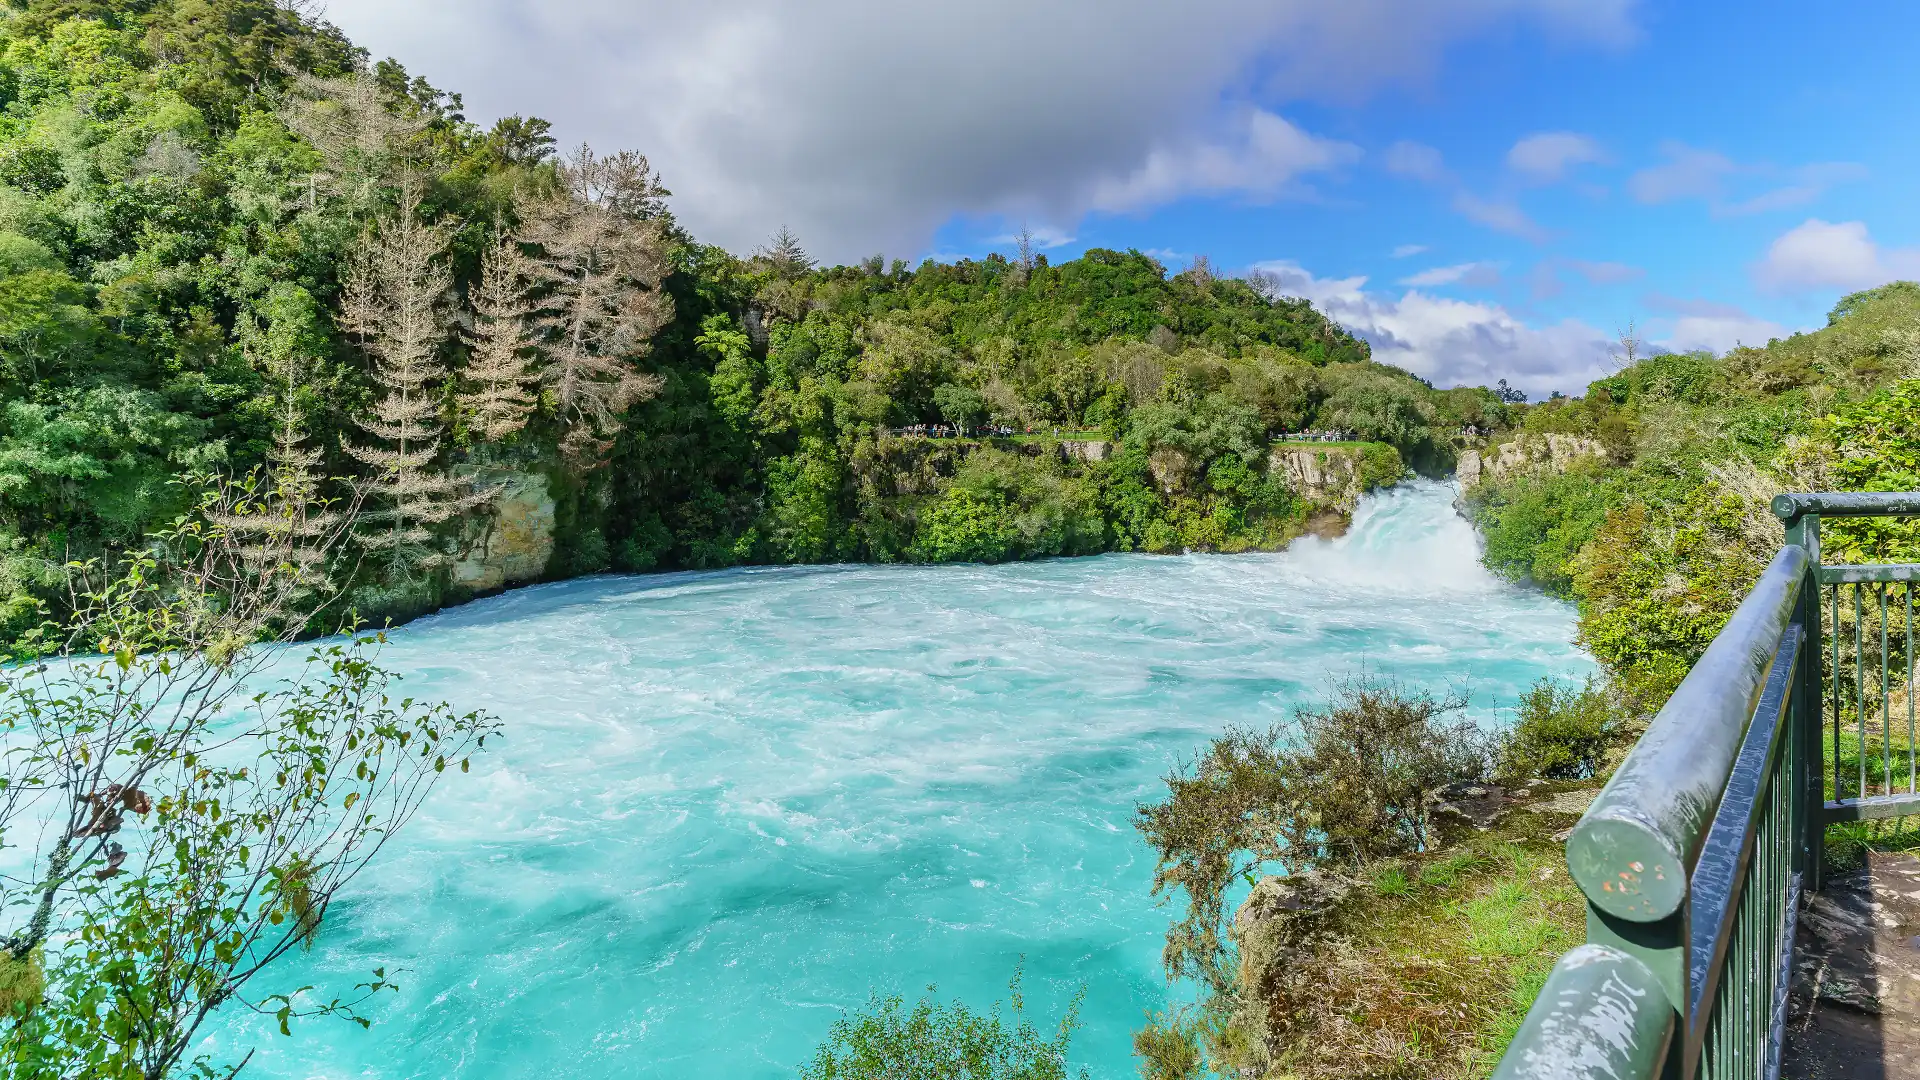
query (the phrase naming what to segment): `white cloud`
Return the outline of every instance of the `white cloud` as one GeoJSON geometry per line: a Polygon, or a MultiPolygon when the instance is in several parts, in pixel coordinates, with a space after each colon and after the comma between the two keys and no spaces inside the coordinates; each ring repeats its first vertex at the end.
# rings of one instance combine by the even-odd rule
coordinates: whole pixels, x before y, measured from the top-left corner
{"type": "MultiPolygon", "coordinates": [[[[1048,250],[1064,246],[1073,242],[1077,237],[1069,231],[1051,226],[1028,227],[1029,238],[1035,247],[1048,250]]],[[[988,243],[996,245],[1016,245],[1020,238],[1017,232],[996,236],[989,239],[988,243]]]]}
{"type": "Polygon", "coordinates": [[[1391,258],[1402,259],[1425,253],[1430,249],[1427,245],[1415,244],[1404,244],[1394,248],[1391,253],[1391,258]]]}
{"type": "Polygon", "coordinates": [[[1702,350],[1723,353],[1739,345],[1763,345],[1774,338],[1787,336],[1791,332],[1781,324],[1751,315],[1735,306],[1696,300],[1691,301],[1655,296],[1652,300],[1655,305],[1673,312],[1668,332],[1655,343],[1662,349],[1679,352],[1702,350]]]}
{"type": "Polygon", "coordinates": [[[1132,205],[1208,192],[1265,197],[1285,188],[1252,172],[1277,163],[1297,173],[1327,159],[1333,145],[1301,131],[1270,110],[1306,98],[1356,100],[1387,85],[1423,83],[1453,43],[1521,23],[1579,43],[1619,44],[1632,38],[1635,0],[1251,0],[974,0],[816,0],[805,5],[773,0],[330,0],[328,15],[377,56],[398,55],[414,73],[464,95],[471,115],[484,124],[510,112],[545,115],[564,139],[648,152],[674,194],[674,211],[701,238],[745,250],[787,221],[811,249],[830,259],[922,251],[939,225],[959,214],[1075,224],[1094,205],[1132,205]],[[1191,167],[1178,156],[1198,149],[1207,161],[1191,167]]]}
{"type": "Polygon", "coordinates": [[[1375,359],[1410,370],[1439,386],[1492,385],[1501,378],[1539,398],[1555,390],[1577,395],[1594,379],[1608,373],[1609,337],[1577,319],[1542,327],[1530,326],[1498,304],[1452,300],[1410,289],[1397,298],[1366,290],[1367,278],[1319,279],[1290,261],[1262,263],[1258,268],[1280,276],[1284,292],[1311,300],[1327,314],[1371,344],[1375,359]]]}
{"type": "Polygon", "coordinates": [[[1271,198],[1285,192],[1301,173],[1326,171],[1359,159],[1360,151],[1353,145],[1311,136],[1280,116],[1256,108],[1243,114],[1221,141],[1194,139],[1155,147],[1137,169],[1125,177],[1097,183],[1088,201],[1092,209],[1120,212],[1148,209],[1188,195],[1271,198]]]}
{"type": "Polygon", "coordinates": [[[1776,211],[1809,204],[1838,184],[1864,178],[1869,170],[1856,163],[1815,163],[1788,169],[1739,163],[1718,152],[1698,149],[1669,139],[1660,146],[1666,162],[1639,170],[1628,179],[1628,192],[1641,203],[1656,204],[1688,198],[1705,199],[1716,216],[1736,216],[1776,211]],[[1743,188],[1750,193],[1729,202],[1728,187],[1743,188]]]}
{"type": "Polygon", "coordinates": [[[1754,268],[1754,279],[1764,288],[1778,293],[1827,289],[1856,290],[1880,285],[1895,279],[1920,277],[1920,249],[1882,249],[1872,238],[1864,222],[1830,223],[1813,217],[1772,242],[1765,256],[1754,268]]]}
{"type": "Polygon", "coordinates": [[[1475,223],[1538,243],[1543,242],[1550,237],[1547,231],[1536,223],[1515,203],[1509,200],[1487,200],[1463,191],[1456,193],[1453,202],[1454,209],[1475,223]]]}
{"type": "Polygon", "coordinates": [[[1449,180],[1451,175],[1439,150],[1427,145],[1405,140],[1391,144],[1384,153],[1383,162],[1388,171],[1394,174],[1429,183],[1441,183],[1449,180]]]}
{"type": "Polygon", "coordinates": [[[1630,177],[1627,184],[1628,192],[1641,203],[1656,204],[1690,197],[1713,198],[1721,193],[1725,177],[1739,170],[1739,166],[1729,158],[1716,152],[1696,149],[1674,141],[1662,143],[1662,152],[1667,159],[1662,164],[1641,169],[1630,177]]]}
{"type": "Polygon", "coordinates": [[[1536,183],[1552,183],[1563,179],[1571,168],[1577,165],[1604,163],[1610,159],[1601,144],[1591,136],[1569,132],[1548,132],[1528,136],[1518,141],[1509,151],[1506,159],[1509,168],[1536,183]]]}
{"type": "Polygon", "coordinates": [[[1594,262],[1567,258],[1562,264],[1592,284],[1601,285],[1618,284],[1644,277],[1645,271],[1641,268],[1617,262],[1594,262]]]}
{"type": "Polygon", "coordinates": [[[1500,283],[1500,272],[1495,264],[1484,262],[1469,262],[1455,265],[1430,268],[1400,280],[1399,284],[1415,287],[1435,287],[1458,284],[1474,287],[1488,287],[1500,283]]]}

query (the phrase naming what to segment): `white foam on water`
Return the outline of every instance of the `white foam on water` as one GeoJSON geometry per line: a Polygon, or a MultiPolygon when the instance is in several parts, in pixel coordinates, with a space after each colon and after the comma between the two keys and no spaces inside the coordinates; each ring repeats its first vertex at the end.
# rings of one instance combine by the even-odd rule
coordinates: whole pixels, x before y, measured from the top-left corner
{"type": "Polygon", "coordinates": [[[498,712],[509,735],[465,776],[451,776],[409,829],[331,912],[315,949],[279,973],[279,983],[343,993],[377,964],[400,972],[401,993],[379,999],[373,1029],[313,1022],[284,1039],[264,1017],[225,1013],[204,1049],[225,1055],[255,1044],[254,1077],[504,1078],[564,1072],[571,1077],[791,1078],[838,1013],[878,991],[914,997],[930,983],[981,1006],[996,1000],[1024,955],[1029,1003],[1044,1013],[1088,987],[1074,1058],[1102,1080],[1134,1077],[1129,1032],[1168,996],[1157,958],[1169,914],[1150,899],[1151,857],[1130,824],[1135,804],[1158,796],[1165,772],[1231,723],[1263,724],[1320,695],[1329,679],[1368,668],[1433,688],[1468,679],[1483,715],[1545,673],[1585,673],[1567,607],[1499,583],[1479,568],[1473,531],[1451,511],[1451,486],[1421,483],[1364,500],[1348,536],[1266,555],[1162,557],[1127,555],[1004,566],[787,568],[582,580],[529,589],[422,620],[396,633],[384,661],[408,675],[404,692],[498,712]]]}

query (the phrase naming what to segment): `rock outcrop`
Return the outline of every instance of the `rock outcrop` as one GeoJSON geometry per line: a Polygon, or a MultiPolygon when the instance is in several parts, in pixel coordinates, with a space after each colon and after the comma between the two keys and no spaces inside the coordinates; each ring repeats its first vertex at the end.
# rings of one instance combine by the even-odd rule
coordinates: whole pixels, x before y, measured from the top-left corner
{"type": "Polygon", "coordinates": [[[1349,516],[1365,492],[1359,451],[1343,448],[1321,448],[1289,446],[1277,446],[1270,452],[1269,473],[1284,477],[1289,489],[1303,501],[1323,510],[1349,516]]]}
{"type": "Polygon", "coordinates": [[[1605,459],[1607,449],[1596,440],[1575,435],[1554,433],[1544,435],[1522,434],[1505,443],[1485,449],[1467,449],[1460,452],[1456,476],[1462,487],[1471,487],[1488,479],[1498,479],[1513,473],[1538,471],[1563,472],[1584,460],[1605,459]]]}
{"type": "Polygon", "coordinates": [[[544,476],[538,473],[498,472],[475,477],[475,483],[500,487],[485,529],[451,567],[454,584],[479,594],[540,580],[545,575],[555,547],[556,508],[544,476]]]}
{"type": "Polygon", "coordinates": [[[1099,440],[1062,440],[1060,446],[1063,453],[1069,460],[1078,460],[1091,463],[1107,460],[1111,456],[1112,444],[1099,440]]]}

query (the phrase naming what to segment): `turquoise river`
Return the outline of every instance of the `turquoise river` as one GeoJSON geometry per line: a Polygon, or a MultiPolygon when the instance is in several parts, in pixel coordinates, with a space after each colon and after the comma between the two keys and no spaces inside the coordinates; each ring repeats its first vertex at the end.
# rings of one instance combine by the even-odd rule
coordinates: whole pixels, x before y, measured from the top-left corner
{"type": "Polygon", "coordinates": [[[1568,607],[1493,580],[1477,565],[1474,533],[1451,509],[1452,486],[1421,483],[1366,500],[1344,540],[1305,540],[1283,554],[1169,557],[1124,555],[1001,566],[788,568],[587,579],[526,589],[419,621],[395,632],[383,660],[406,676],[405,691],[499,714],[508,737],[443,786],[377,865],[333,908],[312,952],[295,958],[285,980],[341,993],[383,964],[403,988],[377,1000],[372,1029],[319,1019],[281,1037],[270,1019],[239,1011],[221,1017],[201,1049],[229,1061],[258,1045],[246,1075],[263,1078],[627,1078],[759,1080],[794,1077],[836,1017],[877,990],[914,998],[934,983],[942,996],[990,1006],[1024,956],[1030,1011],[1051,1018],[1077,987],[1087,991],[1073,1058],[1098,1080],[1136,1077],[1128,1038],[1145,1013],[1170,1000],[1157,958],[1169,914],[1148,896],[1152,862],[1130,823],[1135,805],[1160,793],[1162,775],[1230,724],[1264,724],[1323,695],[1328,679],[1369,669],[1434,689],[1470,684],[1476,713],[1492,722],[1539,676],[1585,674],[1568,607]]]}

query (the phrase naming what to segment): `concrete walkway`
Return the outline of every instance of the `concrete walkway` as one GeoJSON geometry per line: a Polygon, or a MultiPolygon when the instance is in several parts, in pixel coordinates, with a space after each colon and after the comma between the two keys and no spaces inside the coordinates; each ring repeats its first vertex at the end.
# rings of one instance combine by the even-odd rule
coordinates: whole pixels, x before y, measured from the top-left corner
{"type": "Polygon", "coordinates": [[[1866,869],[1829,879],[1826,889],[1809,902],[1800,915],[1794,981],[1787,1016],[1787,1045],[1781,1076],[1792,1080],[1920,1080],[1920,858],[1873,853],[1866,869]]]}

